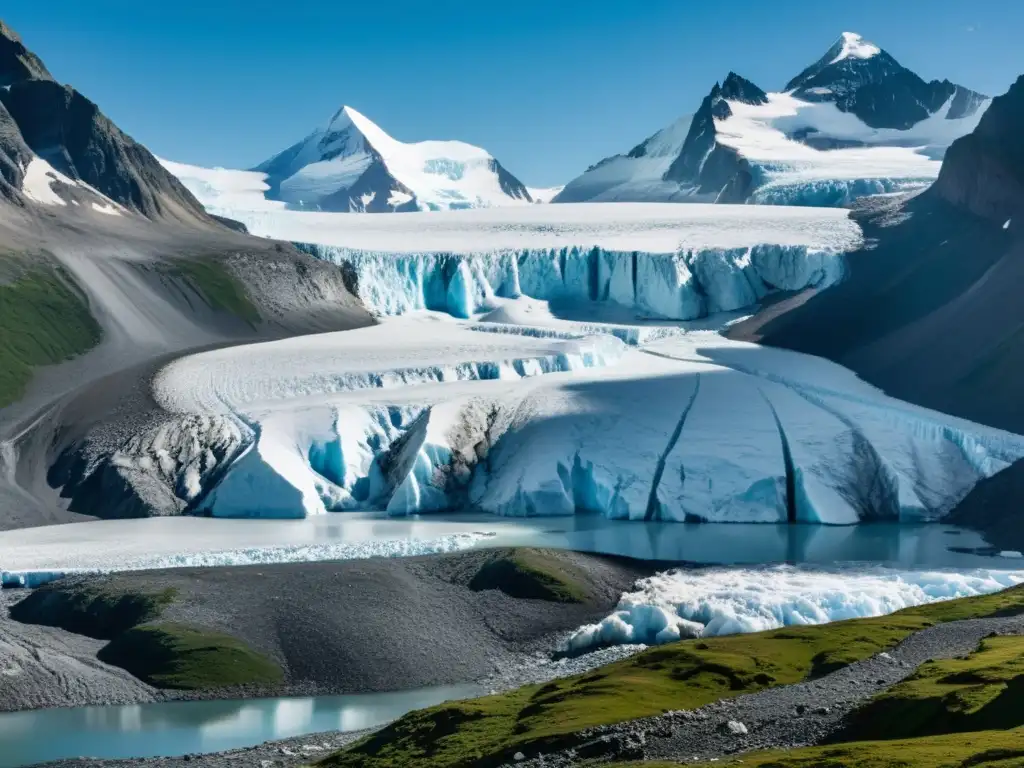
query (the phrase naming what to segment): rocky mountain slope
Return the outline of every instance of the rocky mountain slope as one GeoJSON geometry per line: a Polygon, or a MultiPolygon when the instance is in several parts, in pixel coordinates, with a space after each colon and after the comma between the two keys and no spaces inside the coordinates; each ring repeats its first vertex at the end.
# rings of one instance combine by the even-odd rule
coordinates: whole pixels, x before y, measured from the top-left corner
{"type": "Polygon", "coordinates": [[[352,293],[350,278],[342,268],[322,263],[286,244],[251,237],[207,214],[200,203],[147,149],[122,131],[87,96],[57,82],[10,28],[0,23],[0,192],[0,528],[69,519],[67,504],[49,471],[60,444],[88,439],[98,425],[129,431],[152,409],[143,382],[156,361],[192,349],[368,324],[371,320],[352,293]]]}
{"type": "Polygon", "coordinates": [[[626,154],[605,159],[565,186],[554,202],[612,201],[743,202],[808,205],[840,205],[861,196],[926,186],[938,174],[941,156],[954,139],[973,130],[988,101],[985,96],[945,80],[927,82],[898,63],[892,56],[854,33],[843,33],[821,58],[790,81],[781,93],[769,93],[734,73],[713,87],[692,118],[683,118],[626,154]],[[657,146],[657,153],[647,151],[651,141],[657,146]],[[651,162],[652,157],[665,158],[663,162],[651,162]]]}

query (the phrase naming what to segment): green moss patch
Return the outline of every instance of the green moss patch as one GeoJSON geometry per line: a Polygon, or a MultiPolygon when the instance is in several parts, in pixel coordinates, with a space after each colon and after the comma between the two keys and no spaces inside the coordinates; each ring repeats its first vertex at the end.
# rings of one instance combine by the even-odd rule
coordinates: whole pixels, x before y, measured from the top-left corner
{"type": "Polygon", "coordinates": [[[498,695],[442,705],[406,715],[378,733],[325,760],[322,765],[371,768],[411,765],[433,768],[499,764],[520,751],[532,754],[572,744],[572,734],[585,728],[659,714],[668,710],[693,709],[721,699],[818,676],[891,647],[912,633],[938,622],[1024,612],[1024,588],[1015,588],[1000,593],[910,609],[884,617],[782,629],[762,633],[684,641],[655,648],[588,673],[498,695]]]}
{"type": "MultiPolygon", "coordinates": [[[[36,367],[61,362],[88,351],[100,341],[101,329],[90,313],[87,303],[73,288],[71,278],[59,268],[34,265],[21,272],[12,281],[0,284],[0,407],[11,404],[22,397],[36,367]]],[[[12,264],[10,257],[2,257],[12,264]]]]}
{"type": "Polygon", "coordinates": [[[54,626],[79,634],[101,639],[111,639],[124,631],[143,623],[157,619],[177,595],[174,589],[148,592],[132,590],[102,581],[73,581],[63,580],[49,584],[32,591],[25,599],[12,606],[10,614],[13,619],[26,623],[54,626]]]}
{"type": "Polygon", "coordinates": [[[531,549],[517,549],[502,553],[483,565],[470,582],[469,587],[475,591],[497,589],[514,598],[533,599],[564,603],[581,603],[587,598],[584,574],[555,553],[531,549]]]}
{"type": "Polygon", "coordinates": [[[270,686],[280,684],[284,674],[278,665],[240,640],[226,634],[176,623],[159,623],[133,628],[119,635],[99,652],[98,657],[101,661],[120,667],[154,687],[189,690],[214,689],[247,685],[270,686]]]}
{"type": "Polygon", "coordinates": [[[260,313],[251,300],[243,284],[221,263],[212,259],[189,259],[175,262],[174,267],[177,272],[195,285],[205,298],[211,307],[231,313],[252,325],[258,323],[261,319],[260,313]]]}
{"type": "MultiPolygon", "coordinates": [[[[1018,729],[1009,731],[993,731],[890,741],[856,742],[846,744],[743,754],[707,763],[687,764],[687,768],[731,768],[741,766],[745,768],[1022,768],[1024,764],[1024,731],[1018,729]]],[[[607,768],[682,768],[681,764],[658,762],[606,764],[607,768]]]]}
{"type": "Polygon", "coordinates": [[[890,739],[949,733],[1013,728],[1024,725],[1024,637],[988,637],[969,658],[937,661],[924,664],[910,678],[877,696],[854,714],[844,740],[890,739]]]}

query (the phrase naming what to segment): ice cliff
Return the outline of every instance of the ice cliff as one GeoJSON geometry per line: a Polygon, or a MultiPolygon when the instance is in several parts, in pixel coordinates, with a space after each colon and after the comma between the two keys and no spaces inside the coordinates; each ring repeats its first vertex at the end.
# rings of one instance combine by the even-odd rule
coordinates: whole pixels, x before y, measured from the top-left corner
{"type": "Polygon", "coordinates": [[[695,248],[666,253],[576,247],[514,250],[474,254],[434,252],[414,253],[375,252],[309,244],[299,246],[321,259],[353,266],[357,278],[359,296],[372,311],[389,316],[424,309],[446,312],[458,318],[468,318],[495,307],[495,299],[525,296],[549,301],[568,300],[611,302],[635,310],[638,317],[674,320],[688,320],[753,305],[773,290],[793,290],[830,285],[840,279],[844,270],[842,251],[801,245],[761,245],[733,248],[695,248]]]}

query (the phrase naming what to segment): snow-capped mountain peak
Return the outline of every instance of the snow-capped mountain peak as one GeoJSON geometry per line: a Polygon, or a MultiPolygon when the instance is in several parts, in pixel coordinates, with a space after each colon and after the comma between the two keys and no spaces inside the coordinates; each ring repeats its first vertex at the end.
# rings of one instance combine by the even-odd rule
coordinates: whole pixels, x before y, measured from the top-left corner
{"type": "Polygon", "coordinates": [[[394,138],[362,113],[347,105],[339,109],[323,127],[254,169],[267,175],[268,197],[298,208],[318,210],[381,212],[486,207],[533,202],[527,188],[484,149],[461,141],[425,141],[406,143],[394,138]]]}
{"type": "Polygon", "coordinates": [[[844,205],[859,196],[924,188],[937,176],[942,156],[952,141],[974,129],[989,100],[984,95],[945,80],[925,81],[875,44],[852,32],[843,32],[819,59],[790,81],[781,92],[769,93],[732,71],[705,96],[695,114],[658,133],[629,152],[599,162],[568,184],[554,202],[610,201],[749,202],[813,205],[844,205]],[[654,158],[651,149],[655,145],[675,156],[654,158]]]}
{"type": "Polygon", "coordinates": [[[845,59],[853,58],[860,59],[869,59],[881,53],[881,48],[867,41],[857,33],[844,31],[831,50],[837,49],[837,53],[830,63],[834,64],[845,59]]]}
{"type": "Polygon", "coordinates": [[[907,71],[887,52],[855,33],[843,32],[822,56],[789,82],[784,89],[809,100],[841,102],[853,92],[865,85],[879,83],[896,74],[907,71]]]}

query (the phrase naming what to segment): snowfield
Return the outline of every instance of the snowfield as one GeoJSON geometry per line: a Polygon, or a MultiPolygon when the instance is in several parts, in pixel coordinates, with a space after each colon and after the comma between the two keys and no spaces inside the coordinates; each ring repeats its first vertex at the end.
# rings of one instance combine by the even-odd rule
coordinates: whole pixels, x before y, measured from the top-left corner
{"type": "MultiPolygon", "coordinates": [[[[285,210],[257,196],[262,174],[246,171],[227,171],[188,167],[190,176],[179,176],[210,212],[243,222],[254,235],[281,240],[376,253],[448,253],[471,255],[498,252],[570,248],[673,253],[681,250],[749,248],[759,245],[801,246],[816,250],[852,251],[861,243],[861,231],[845,209],[831,208],[812,210],[799,207],[765,208],[703,204],[684,206],[660,203],[600,205],[591,204],[535,205],[518,207],[411,213],[394,217],[285,210]]],[[[184,166],[162,162],[177,173],[184,166]]]]}
{"type": "Polygon", "coordinates": [[[51,164],[41,157],[33,156],[26,166],[22,183],[22,193],[32,202],[47,206],[58,206],[67,207],[69,200],[73,206],[82,207],[81,200],[90,203],[86,209],[107,215],[120,216],[127,212],[123,207],[84,182],[73,179],[56,170],[51,164]]]}
{"type": "Polygon", "coordinates": [[[266,179],[267,174],[261,172],[218,168],[207,168],[180,163],[158,158],[162,166],[181,181],[184,185],[204,206],[212,214],[231,217],[232,212],[240,210],[253,211],[282,211],[287,208],[284,202],[266,199],[265,194],[269,189],[266,179]]]}
{"type": "Polygon", "coordinates": [[[763,631],[786,626],[820,624],[849,619],[885,615],[904,608],[940,601],[991,593],[1024,583],[1024,572],[977,569],[962,572],[903,570],[861,564],[826,570],[787,566],[745,569],[673,570],[640,581],[635,591],[623,595],[615,612],[597,624],[581,627],[566,641],[565,650],[576,654],[604,645],[635,644],[658,645],[688,637],[713,636],[763,631]]]}
{"type": "Polygon", "coordinates": [[[645,140],[632,152],[605,158],[566,185],[557,196],[558,203],[590,202],[643,202],[647,201],[670,202],[685,202],[689,192],[673,182],[666,182],[662,178],[681,151],[692,123],[692,115],[685,115],[645,140]]]}

